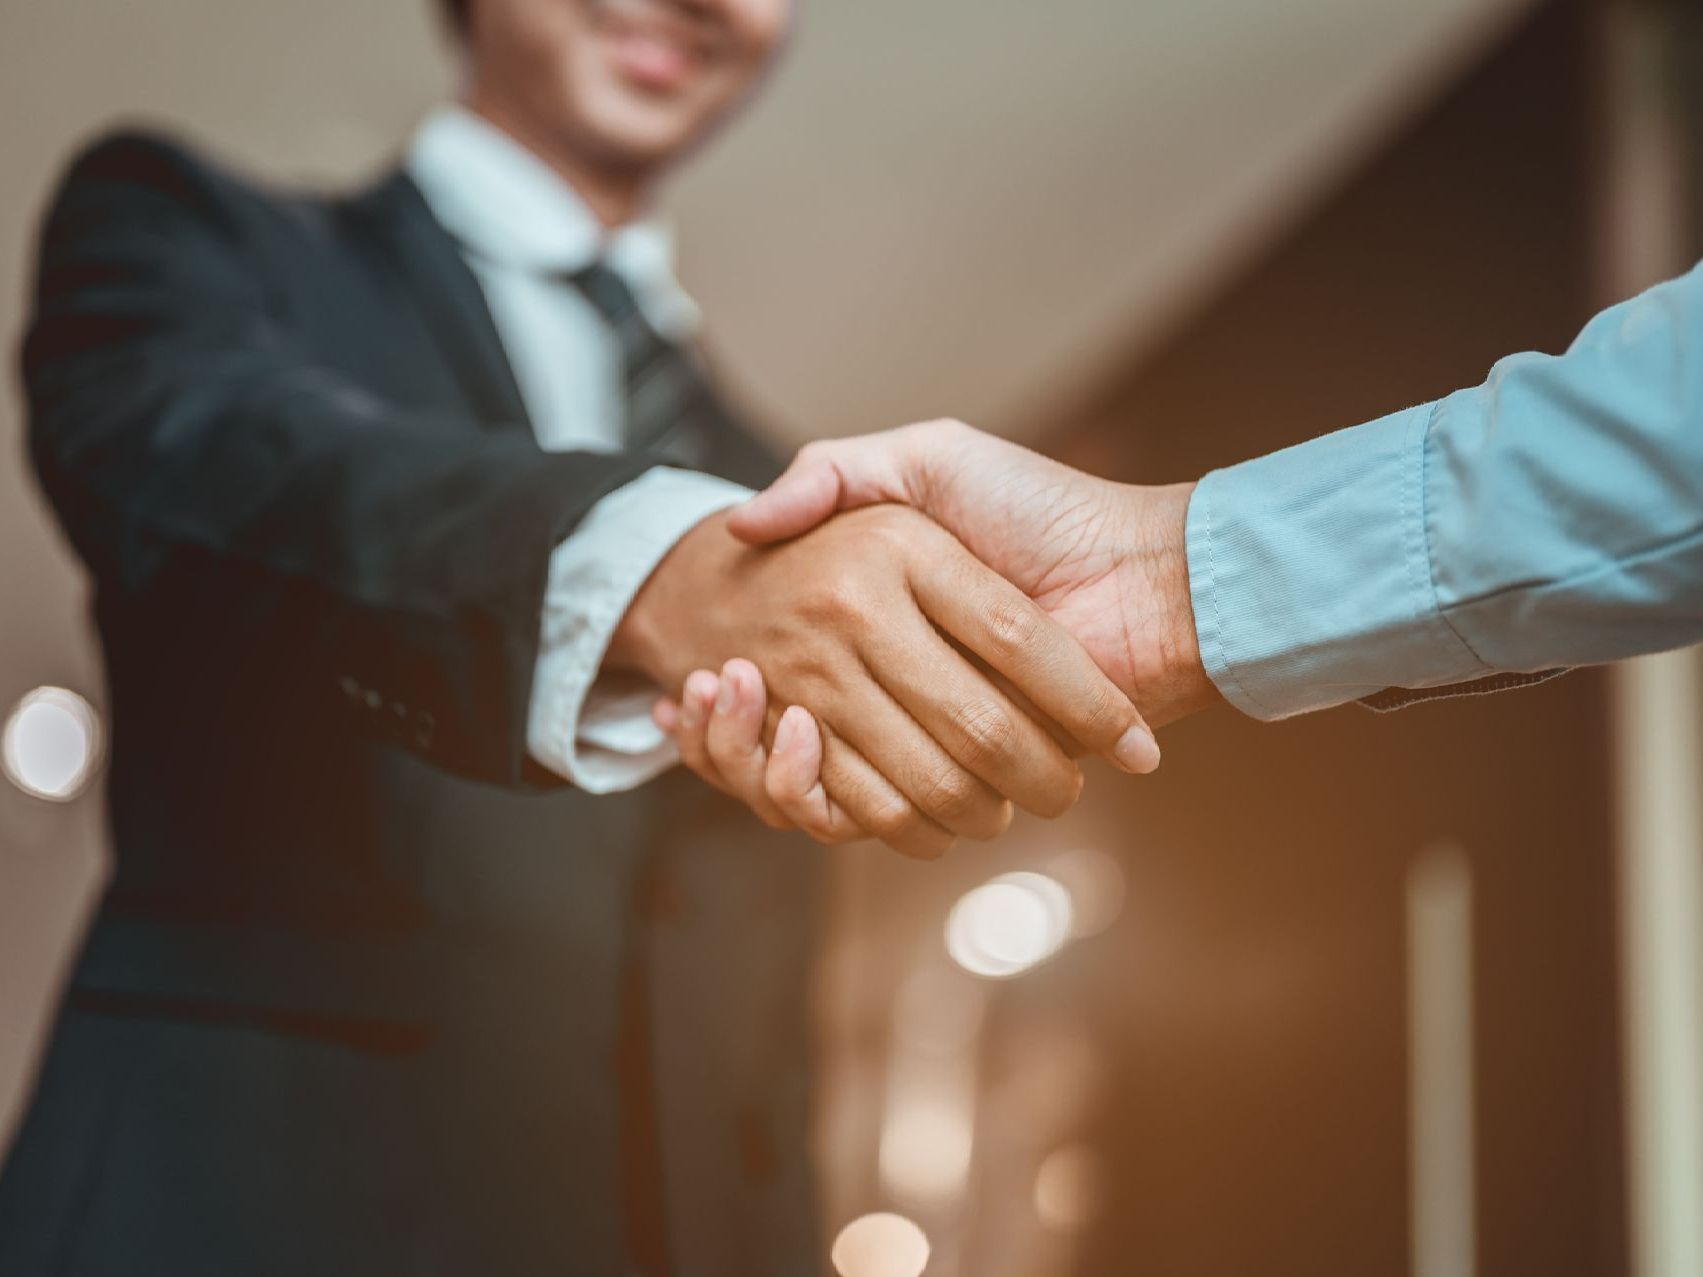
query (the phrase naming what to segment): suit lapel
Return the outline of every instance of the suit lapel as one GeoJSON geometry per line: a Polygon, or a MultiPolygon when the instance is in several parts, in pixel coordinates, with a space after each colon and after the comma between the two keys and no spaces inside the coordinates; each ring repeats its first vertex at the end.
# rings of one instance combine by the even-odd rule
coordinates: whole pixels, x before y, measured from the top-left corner
{"type": "Polygon", "coordinates": [[[532,431],[532,423],[481,287],[451,236],[437,223],[419,190],[405,174],[398,172],[356,201],[356,211],[365,215],[381,250],[403,279],[444,359],[478,418],[492,428],[519,427],[532,431]]]}

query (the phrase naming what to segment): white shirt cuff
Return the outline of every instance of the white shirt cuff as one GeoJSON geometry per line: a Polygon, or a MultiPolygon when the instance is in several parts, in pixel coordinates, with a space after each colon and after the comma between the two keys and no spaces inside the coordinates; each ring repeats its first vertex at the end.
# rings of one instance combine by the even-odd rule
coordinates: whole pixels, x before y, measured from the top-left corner
{"type": "Polygon", "coordinates": [[[710,475],[658,466],[603,498],[551,555],[543,609],[540,646],[529,709],[528,748],[534,760],[589,793],[611,793],[635,788],[679,761],[673,742],[651,721],[650,709],[661,690],[640,676],[601,672],[602,662],[612,636],[636,594],[668,551],[701,520],[749,498],[751,490],[710,475]]]}

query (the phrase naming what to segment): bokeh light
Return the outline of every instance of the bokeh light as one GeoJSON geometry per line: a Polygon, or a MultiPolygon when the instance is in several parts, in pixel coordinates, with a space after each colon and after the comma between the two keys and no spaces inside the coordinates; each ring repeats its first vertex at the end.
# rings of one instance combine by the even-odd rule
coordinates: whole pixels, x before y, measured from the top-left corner
{"type": "Polygon", "coordinates": [[[0,736],[0,762],[8,779],[21,790],[37,798],[63,802],[75,798],[85,787],[100,761],[101,733],[99,717],[86,700],[72,691],[56,687],[41,687],[24,696],[13,709],[0,736]]]}
{"type": "Polygon", "coordinates": [[[1068,890],[1073,906],[1072,938],[1083,938],[1101,933],[1111,926],[1123,909],[1126,891],[1124,871],[1116,859],[1105,852],[1094,848],[1075,848],[1056,857],[1045,868],[1068,890]]]}
{"type": "Polygon", "coordinates": [[[909,975],[894,998],[894,1036],[899,1048],[928,1057],[946,1057],[973,1049],[985,1011],[986,985],[965,978],[963,971],[942,965],[925,967],[909,975]]]}
{"type": "Polygon", "coordinates": [[[930,1247],[925,1234],[914,1222],[896,1214],[882,1212],[865,1215],[844,1226],[833,1244],[831,1258],[839,1277],[920,1277],[930,1259],[930,1247]]]}
{"type": "Polygon", "coordinates": [[[1102,1192],[1102,1178],[1099,1157],[1092,1148],[1082,1144],[1073,1144],[1058,1148],[1048,1155],[1039,1168],[1034,1191],[1034,1203],[1037,1215],[1046,1226],[1058,1231],[1074,1231],[1092,1222],[1099,1210],[1102,1192]]]}
{"type": "Polygon", "coordinates": [[[899,1198],[932,1202],[952,1199],[963,1191],[970,1172],[974,1138],[972,1117],[964,1105],[941,1099],[918,1099],[897,1107],[884,1124],[879,1147],[879,1168],[884,1185],[899,1198]]]}
{"type": "Polygon", "coordinates": [[[1027,970],[1055,954],[1070,937],[1073,915],[1070,893],[1055,879],[1034,872],[1018,872],[1001,875],[965,894],[952,908],[946,923],[946,947],[952,959],[969,972],[988,978],[1008,978],[1027,970]]]}

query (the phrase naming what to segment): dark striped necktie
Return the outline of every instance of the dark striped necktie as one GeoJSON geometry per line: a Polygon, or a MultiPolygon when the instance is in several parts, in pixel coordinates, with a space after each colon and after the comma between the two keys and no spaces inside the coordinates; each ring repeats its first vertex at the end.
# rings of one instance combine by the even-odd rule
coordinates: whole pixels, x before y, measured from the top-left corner
{"type": "Polygon", "coordinates": [[[624,444],[630,450],[689,455],[693,445],[691,428],[707,403],[707,386],[690,351],[664,338],[647,320],[630,287],[619,274],[600,261],[567,277],[599,313],[618,342],[622,358],[625,413],[624,444]]]}

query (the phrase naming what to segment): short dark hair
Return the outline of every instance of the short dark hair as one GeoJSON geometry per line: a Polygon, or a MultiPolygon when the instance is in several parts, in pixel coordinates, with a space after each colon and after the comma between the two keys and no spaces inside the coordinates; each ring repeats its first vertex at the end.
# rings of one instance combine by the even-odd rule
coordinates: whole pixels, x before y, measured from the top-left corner
{"type": "Polygon", "coordinates": [[[471,0],[438,0],[438,4],[447,25],[452,32],[460,35],[466,31],[469,23],[471,0]]]}

